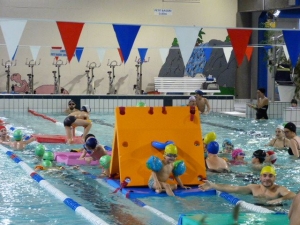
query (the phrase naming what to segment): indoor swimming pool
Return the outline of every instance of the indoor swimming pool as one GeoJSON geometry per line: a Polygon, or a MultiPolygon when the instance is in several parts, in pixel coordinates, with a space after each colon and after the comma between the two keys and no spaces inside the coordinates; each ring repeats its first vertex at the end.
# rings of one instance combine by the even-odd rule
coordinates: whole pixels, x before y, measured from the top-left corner
{"type": "MultiPolygon", "coordinates": [[[[3,180],[0,185],[2,201],[0,219],[0,224],[89,224],[86,220],[39,186],[36,182],[26,175],[22,169],[5,154],[1,152],[0,157],[2,161],[1,168],[1,173],[3,180]]],[[[54,186],[109,224],[148,224],[155,225],[168,224],[164,219],[137,205],[119,193],[112,194],[113,189],[89,176],[82,174],[70,167],[64,170],[40,171],[38,173],[54,186]]],[[[225,138],[231,138],[235,148],[242,148],[246,153],[246,161],[251,162],[252,152],[258,149],[270,150],[272,148],[263,146],[275,135],[275,127],[285,121],[278,120],[259,121],[216,113],[201,116],[202,136],[213,131],[218,135],[216,141],[221,145],[225,138]]],[[[230,217],[234,206],[219,196],[191,196],[186,198],[174,197],[149,197],[141,199],[143,203],[156,209],[177,221],[181,214],[194,214],[198,213],[207,214],[209,219],[211,213],[220,215],[219,224],[226,224],[221,214],[230,217]]],[[[7,111],[0,115],[6,122],[23,129],[25,133],[36,134],[65,134],[64,128],[42,118],[28,113],[19,113],[7,111]]],[[[278,158],[276,163],[277,177],[276,183],[284,186],[297,193],[300,182],[299,170],[300,162],[288,155],[285,150],[277,151],[278,158]]],[[[115,118],[113,114],[91,114],[93,125],[90,133],[94,133],[101,144],[111,146],[113,139],[115,118]]],[[[231,166],[233,173],[225,174],[219,174],[207,173],[208,179],[214,182],[241,185],[246,185],[255,180],[247,180],[242,176],[236,176],[237,173],[250,174],[258,178],[258,171],[253,171],[249,165],[243,166],[231,166]]],[[[34,146],[27,146],[24,151],[14,151],[17,155],[33,168],[40,163],[34,154],[34,146]]],[[[45,144],[46,148],[53,151],[68,151],[72,148],[80,148],[82,145],[45,144]]],[[[268,224],[264,219],[272,216],[252,213],[252,220],[245,220],[244,224],[268,224]]],[[[286,213],[292,203],[288,200],[283,206],[273,207],[272,210],[286,213]]],[[[98,175],[102,172],[98,167],[85,166],[84,169],[94,175],[98,175]]],[[[256,201],[253,196],[233,195],[247,202],[252,203],[256,201]]],[[[66,116],[62,114],[46,114],[50,117],[62,122],[66,116]]],[[[245,213],[250,211],[240,209],[245,213]]],[[[228,154],[223,157],[231,158],[228,154]]]]}

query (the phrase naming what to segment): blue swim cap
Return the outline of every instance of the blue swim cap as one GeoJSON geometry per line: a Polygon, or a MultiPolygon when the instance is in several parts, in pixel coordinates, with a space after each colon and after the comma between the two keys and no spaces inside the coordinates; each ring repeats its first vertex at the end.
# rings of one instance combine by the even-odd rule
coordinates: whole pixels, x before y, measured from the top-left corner
{"type": "Polygon", "coordinates": [[[86,142],[86,146],[91,149],[95,149],[98,143],[97,139],[93,137],[89,138],[86,142]]]}
{"type": "Polygon", "coordinates": [[[215,141],[210,142],[207,146],[207,149],[208,153],[213,154],[218,154],[219,148],[219,144],[215,141]]]}

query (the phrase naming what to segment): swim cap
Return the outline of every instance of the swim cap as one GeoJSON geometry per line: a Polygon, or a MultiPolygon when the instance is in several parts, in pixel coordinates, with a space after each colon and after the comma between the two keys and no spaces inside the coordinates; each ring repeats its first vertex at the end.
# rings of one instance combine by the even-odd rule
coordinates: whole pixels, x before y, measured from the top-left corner
{"type": "Polygon", "coordinates": [[[87,134],[85,138],[85,143],[89,137],[95,137],[95,135],[93,134],[87,134]]]}
{"type": "Polygon", "coordinates": [[[81,107],[81,111],[90,112],[91,112],[91,110],[89,106],[88,105],[84,105],[81,107]]]}
{"type": "Polygon", "coordinates": [[[224,145],[229,145],[234,146],[231,140],[232,139],[226,138],[225,138],[222,144],[222,148],[223,148],[227,147],[224,145]]]}
{"type": "Polygon", "coordinates": [[[174,144],[170,144],[166,146],[164,152],[165,156],[167,154],[178,154],[178,152],[177,148],[174,144]]]}
{"type": "Polygon", "coordinates": [[[97,139],[93,137],[89,138],[86,142],[86,146],[92,149],[95,149],[98,143],[97,139]]]}
{"type": "Polygon", "coordinates": [[[272,175],[276,176],[276,172],[274,167],[272,166],[264,166],[261,171],[260,173],[261,175],[267,173],[274,174],[272,175]]]}
{"type": "Polygon", "coordinates": [[[13,136],[16,142],[17,141],[21,141],[23,136],[22,131],[18,129],[19,130],[15,130],[13,134],[13,136]]]}
{"type": "Polygon", "coordinates": [[[279,125],[275,128],[278,129],[279,129],[283,131],[284,129],[285,128],[281,125],[279,125]]]}
{"type": "Polygon", "coordinates": [[[277,159],[277,154],[273,151],[269,150],[271,151],[267,151],[267,153],[270,157],[270,160],[273,165],[276,161],[277,159]]]}
{"type": "Polygon", "coordinates": [[[240,153],[244,153],[242,149],[234,149],[232,153],[232,159],[235,159],[240,153]]]}
{"type": "Polygon", "coordinates": [[[289,122],[283,127],[285,128],[295,133],[296,133],[296,127],[294,123],[290,122],[289,122]]]}
{"type": "Polygon", "coordinates": [[[208,153],[213,154],[218,154],[219,149],[219,145],[216,141],[212,141],[207,145],[207,149],[208,153]]]}
{"type": "Polygon", "coordinates": [[[265,159],[266,155],[266,152],[264,150],[258,149],[260,150],[257,150],[253,152],[253,156],[260,159],[265,159]]]}
{"type": "Polygon", "coordinates": [[[195,93],[202,96],[203,95],[205,95],[203,94],[205,93],[200,90],[195,90],[195,93]]]}
{"type": "Polygon", "coordinates": [[[189,99],[189,101],[195,101],[197,99],[193,96],[190,96],[189,99]]]}
{"type": "Polygon", "coordinates": [[[2,125],[0,125],[0,130],[5,129],[6,129],[6,127],[2,125]]]}

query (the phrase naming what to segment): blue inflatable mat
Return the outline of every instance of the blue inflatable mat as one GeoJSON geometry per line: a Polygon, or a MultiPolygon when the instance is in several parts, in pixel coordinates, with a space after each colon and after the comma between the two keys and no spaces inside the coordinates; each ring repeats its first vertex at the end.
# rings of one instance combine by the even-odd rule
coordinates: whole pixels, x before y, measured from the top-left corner
{"type": "MultiPolygon", "coordinates": [[[[126,197],[131,199],[149,197],[164,197],[169,196],[165,193],[157,193],[153,190],[152,190],[148,187],[125,187],[120,190],[120,192],[126,196],[126,197]]],[[[180,188],[174,191],[175,195],[180,197],[195,196],[209,196],[216,195],[216,190],[202,191],[196,186],[194,186],[190,189],[182,189],[180,188]]],[[[111,186],[115,188],[120,188],[120,180],[116,179],[106,179],[105,181],[111,186]]]]}

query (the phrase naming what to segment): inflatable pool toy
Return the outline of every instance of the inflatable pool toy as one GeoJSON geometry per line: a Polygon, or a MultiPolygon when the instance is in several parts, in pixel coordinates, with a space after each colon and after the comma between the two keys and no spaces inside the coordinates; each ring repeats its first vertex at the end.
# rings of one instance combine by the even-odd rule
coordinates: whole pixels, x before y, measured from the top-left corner
{"type": "Polygon", "coordinates": [[[159,150],[165,150],[165,147],[170,144],[174,144],[174,142],[172,141],[167,141],[163,143],[163,142],[154,141],[151,143],[153,147],[159,150]]]}
{"type": "Polygon", "coordinates": [[[81,153],[79,152],[55,152],[54,155],[54,160],[59,163],[63,163],[66,165],[72,166],[75,165],[99,165],[99,160],[90,161],[92,162],[90,164],[88,164],[87,161],[79,159],[79,158],[81,155],[81,153]]]}
{"type": "Polygon", "coordinates": [[[155,172],[159,172],[162,169],[163,165],[162,161],[159,158],[155,156],[151,156],[146,163],[147,168],[155,172]]]}
{"type": "Polygon", "coordinates": [[[99,161],[100,165],[105,169],[108,169],[110,167],[111,157],[110,155],[105,155],[101,157],[99,161]]]}
{"type": "MultiPolygon", "coordinates": [[[[32,136],[36,138],[37,142],[42,143],[66,143],[67,141],[67,137],[64,135],[55,135],[37,134],[32,134],[32,136]]],[[[77,136],[73,137],[73,143],[76,144],[82,144],[83,142],[82,137],[80,136],[77,136]]]]}

